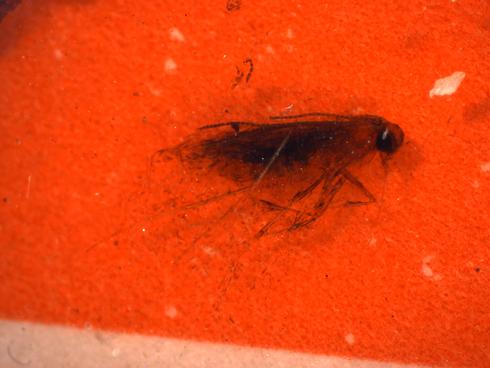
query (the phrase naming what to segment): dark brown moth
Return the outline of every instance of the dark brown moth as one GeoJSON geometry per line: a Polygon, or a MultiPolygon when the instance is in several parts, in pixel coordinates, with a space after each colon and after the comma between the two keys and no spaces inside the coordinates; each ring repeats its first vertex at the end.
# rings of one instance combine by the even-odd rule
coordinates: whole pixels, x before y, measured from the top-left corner
{"type": "Polygon", "coordinates": [[[319,113],[300,114],[300,115],[271,117],[271,122],[259,122],[233,121],[203,126],[199,130],[200,134],[190,137],[175,148],[160,150],[157,154],[172,153],[186,163],[208,170],[210,175],[221,175],[229,177],[239,184],[237,188],[194,204],[199,206],[224,197],[246,192],[260,194],[263,188],[268,188],[269,194],[291,184],[295,188],[282,203],[277,202],[276,198],[266,199],[258,197],[257,200],[276,214],[256,233],[259,237],[271,232],[271,228],[287,213],[293,216],[285,230],[292,231],[313,223],[325,212],[342,186],[347,182],[358,188],[367,198],[367,202],[349,202],[355,204],[374,202],[375,198],[363,184],[348,170],[350,166],[372,153],[379,152],[382,156],[384,161],[396,152],[403,143],[404,133],[400,127],[379,116],[371,115],[342,115],[319,113]],[[314,192],[319,192],[316,199],[308,209],[296,209],[298,205],[314,192]]]}

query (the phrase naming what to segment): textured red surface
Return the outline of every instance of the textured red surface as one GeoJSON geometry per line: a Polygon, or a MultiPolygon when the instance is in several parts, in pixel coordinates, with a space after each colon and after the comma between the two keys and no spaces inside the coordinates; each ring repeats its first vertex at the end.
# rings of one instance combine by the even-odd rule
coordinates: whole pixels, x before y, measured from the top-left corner
{"type": "MultiPolygon", "coordinates": [[[[489,250],[490,117],[489,12],[487,1],[372,2],[242,1],[240,9],[227,11],[226,2],[122,1],[24,1],[0,22],[0,147],[1,151],[0,314],[6,318],[54,322],[163,335],[350,356],[454,366],[486,367],[490,365],[489,250]],[[295,113],[314,111],[380,114],[404,127],[407,142],[392,161],[387,177],[375,159],[357,173],[379,199],[377,204],[355,208],[334,208],[310,230],[253,241],[253,229],[268,215],[243,203],[220,219],[231,200],[187,212],[177,210],[177,202],[227,185],[214,177],[195,182],[177,165],[156,165],[149,181],[148,158],[157,149],[177,143],[200,125],[228,119],[254,120],[288,111],[295,113]],[[428,98],[434,81],[457,71],[467,74],[455,95],[428,98]],[[248,57],[255,62],[251,79],[236,84],[237,67],[246,74],[248,57]]],[[[345,197],[355,192],[346,187],[345,197]]]]}

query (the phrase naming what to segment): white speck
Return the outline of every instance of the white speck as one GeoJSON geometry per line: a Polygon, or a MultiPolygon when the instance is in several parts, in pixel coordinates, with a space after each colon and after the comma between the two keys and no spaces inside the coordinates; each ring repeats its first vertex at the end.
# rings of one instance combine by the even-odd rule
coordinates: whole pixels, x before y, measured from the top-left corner
{"type": "Polygon", "coordinates": [[[431,278],[435,281],[438,281],[442,279],[442,276],[439,274],[435,274],[430,266],[430,262],[434,259],[434,256],[427,256],[423,258],[421,270],[424,276],[431,278]]]}
{"type": "Polygon", "coordinates": [[[166,73],[171,73],[175,71],[177,69],[177,65],[175,61],[171,58],[167,58],[164,65],[166,73]]]}
{"type": "Polygon", "coordinates": [[[173,319],[177,316],[178,313],[176,308],[175,307],[171,305],[172,306],[167,306],[165,309],[165,315],[170,318],[173,319]]]}
{"type": "Polygon", "coordinates": [[[142,232],[146,232],[146,228],[142,228],[142,232]]]}
{"type": "Polygon", "coordinates": [[[351,333],[349,333],[345,335],[345,341],[348,343],[346,344],[353,345],[355,342],[355,336],[351,333]]]}
{"type": "Polygon", "coordinates": [[[290,39],[294,38],[294,33],[292,29],[290,28],[288,28],[286,33],[286,37],[290,39]]]}
{"type": "Polygon", "coordinates": [[[283,108],[283,111],[288,112],[289,112],[293,109],[294,105],[292,103],[283,108]]]}
{"type": "Polygon", "coordinates": [[[204,254],[205,253],[210,256],[213,256],[217,254],[217,252],[214,248],[207,246],[203,247],[204,254]]]}
{"type": "Polygon", "coordinates": [[[185,38],[181,31],[177,28],[176,27],[172,27],[169,31],[169,36],[172,41],[184,42],[185,40],[185,38]]]}
{"type": "Polygon", "coordinates": [[[161,94],[161,90],[150,85],[147,85],[148,88],[151,94],[157,97],[159,97],[161,94]]]}
{"type": "Polygon", "coordinates": [[[449,76],[436,80],[433,87],[429,93],[429,97],[437,96],[450,95],[454,94],[465,77],[465,72],[457,71],[449,76]]]}
{"type": "Polygon", "coordinates": [[[30,174],[27,178],[27,187],[25,196],[27,200],[28,198],[29,200],[30,195],[31,185],[31,180],[32,178],[30,174]]]}
{"type": "Polygon", "coordinates": [[[483,172],[490,172],[490,162],[486,162],[482,164],[481,165],[480,167],[483,172]]]}
{"type": "Polygon", "coordinates": [[[95,192],[94,194],[95,196],[99,196],[101,194],[99,192],[95,192]]]}
{"type": "Polygon", "coordinates": [[[59,49],[55,49],[53,53],[54,53],[54,55],[55,59],[60,60],[64,57],[64,56],[63,52],[59,49]]]}
{"type": "Polygon", "coordinates": [[[116,348],[112,349],[111,353],[112,357],[116,357],[120,354],[120,350],[119,348],[116,348]]]}
{"type": "Polygon", "coordinates": [[[266,45],[265,47],[265,51],[270,54],[274,54],[275,52],[274,48],[270,45],[266,45]]]}
{"type": "Polygon", "coordinates": [[[429,265],[427,263],[423,263],[422,266],[422,273],[427,277],[431,277],[433,276],[433,272],[429,265]]]}

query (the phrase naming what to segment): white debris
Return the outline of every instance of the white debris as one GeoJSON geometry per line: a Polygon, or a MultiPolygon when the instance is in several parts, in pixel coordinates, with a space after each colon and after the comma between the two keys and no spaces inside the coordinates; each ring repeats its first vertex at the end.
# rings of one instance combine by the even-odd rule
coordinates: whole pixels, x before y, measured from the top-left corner
{"type": "Polygon", "coordinates": [[[430,98],[437,96],[451,95],[454,94],[465,77],[465,73],[461,71],[457,71],[449,76],[436,80],[432,89],[430,90],[429,95],[430,98]]]}
{"type": "Polygon", "coordinates": [[[169,73],[173,72],[177,69],[177,65],[176,63],[172,58],[168,58],[165,62],[165,66],[164,64],[165,70],[169,73]]]}
{"type": "Polygon", "coordinates": [[[344,338],[347,343],[347,344],[352,345],[355,343],[355,336],[351,333],[347,333],[349,334],[346,334],[344,338]]]}
{"type": "Polygon", "coordinates": [[[169,36],[172,41],[184,42],[185,40],[185,38],[183,34],[178,28],[174,27],[172,27],[169,31],[169,36]]]}
{"type": "Polygon", "coordinates": [[[486,162],[482,164],[481,165],[480,167],[483,172],[490,172],[490,162],[486,162]]]}
{"type": "Polygon", "coordinates": [[[169,318],[173,319],[177,316],[178,312],[175,306],[171,305],[170,305],[165,308],[165,315],[169,318]]]}

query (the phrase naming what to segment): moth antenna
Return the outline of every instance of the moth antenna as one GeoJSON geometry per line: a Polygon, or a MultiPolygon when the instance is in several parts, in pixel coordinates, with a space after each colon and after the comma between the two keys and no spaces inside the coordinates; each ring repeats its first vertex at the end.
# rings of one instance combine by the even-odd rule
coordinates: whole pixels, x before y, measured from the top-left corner
{"type": "Polygon", "coordinates": [[[232,122],[220,123],[205,125],[198,128],[198,130],[203,130],[216,128],[224,126],[228,126],[232,127],[235,131],[242,125],[247,126],[260,126],[261,124],[249,122],[238,121],[234,121],[232,122]]]}
{"type": "Polygon", "coordinates": [[[274,116],[272,116],[268,117],[272,120],[279,120],[296,119],[308,117],[323,117],[333,119],[348,120],[352,120],[352,116],[342,115],[333,114],[329,113],[314,112],[310,113],[307,113],[294,115],[274,116]]]}

